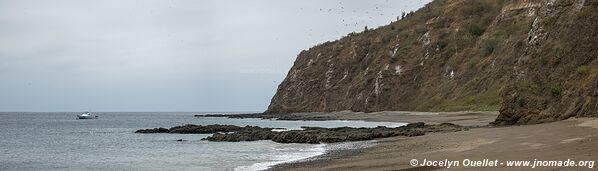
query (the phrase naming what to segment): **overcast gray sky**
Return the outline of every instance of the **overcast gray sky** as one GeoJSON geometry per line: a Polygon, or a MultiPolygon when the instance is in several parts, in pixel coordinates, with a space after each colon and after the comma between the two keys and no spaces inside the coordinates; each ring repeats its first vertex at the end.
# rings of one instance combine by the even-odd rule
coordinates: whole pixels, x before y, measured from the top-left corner
{"type": "Polygon", "coordinates": [[[0,0],[0,111],[81,111],[90,109],[94,111],[262,111],[266,109],[279,84],[283,79],[299,52],[321,42],[337,39],[353,31],[362,31],[365,25],[371,28],[388,24],[404,11],[416,10],[431,0],[308,0],[295,1],[285,0],[116,0],[0,0]]]}

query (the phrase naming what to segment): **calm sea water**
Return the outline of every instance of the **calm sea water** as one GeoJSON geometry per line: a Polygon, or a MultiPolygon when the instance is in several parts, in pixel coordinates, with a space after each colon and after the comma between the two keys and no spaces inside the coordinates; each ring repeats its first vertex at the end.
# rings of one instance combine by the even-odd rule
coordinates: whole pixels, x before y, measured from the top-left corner
{"type": "Polygon", "coordinates": [[[248,125],[294,129],[298,129],[302,126],[338,127],[343,126],[360,127],[391,126],[401,126],[401,123],[368,122],[358,121],[284,121],[253,119],[201,118],[193,117],[194,113],[96,113],[101,118],[92,120],[76,120],[76,113],[0,113],[0,170],[260,170],[279,163],[300,160],[323,154],[327,150],[335,148],[354,148],[358,146],[368,146],[367,142],[327,144],[282,144],[269,141],[239,142],[211,142],[199,140],[210,134],[137,134],[133,133],[136,129],[161,127],[169,127],[185,124],[196,124],[200,125],[215,124],[228,124],[242,126],[248,125]],[[180,142],[176,139],[189,140],[180,142]]]}

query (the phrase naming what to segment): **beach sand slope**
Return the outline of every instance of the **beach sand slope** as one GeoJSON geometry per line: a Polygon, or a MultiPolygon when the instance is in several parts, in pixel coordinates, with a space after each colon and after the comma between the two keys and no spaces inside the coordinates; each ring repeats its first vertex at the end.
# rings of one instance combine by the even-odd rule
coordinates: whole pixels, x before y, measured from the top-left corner
{"type": "MultiPolygon", "coordinates": [[[[418,137],[397,137],[380,139],[378,146],[349,153],[339,153],[339,155],[331,155],[323,159],[283,165],[274,168],[274,170],[532,170],[530,167],[508,167],[504,166],[488,167],[467,167],[463,166],[447,168],[443,167],[414,167],[410,165],[410,160],[415,159],[421,162],[425,159],[430,160],[453,160],[461,162],[465,159],[476,160],[488,159],[503,162],[510,160],[529,160],[533,162],[535,159],[544,161],[551,160],[565,160],[570,159],[575,161],[586,160],[594,161],[598,159],[598,118],[573,118],[567,120],[544,124],[502,127],[487,127],[475,128],[468,131],[445,133],[432,133],[418,137]]],[[[473,114],[467,112],[459,113],[442,113],[430,115],[419,114],[419,119],[413,115],[407,115],[409,119],[431,122],[438,122],[451,121],[455,123],[466,125],[478,125],[483,122],[488,123],[494,117],[492,113],[473,114]]],[[[592,170],[587,167],[541,167],[534,170],[592,170]]],[[[382,117],[386,121],[397,119],[395,115],[380,113],[373,117],[382,117]]],[[[340,118],[359,118],[363,119],[362,114],[348,115],[340,118]]],[[[378,120],[371,118],[367,120],[378,120]]]]}

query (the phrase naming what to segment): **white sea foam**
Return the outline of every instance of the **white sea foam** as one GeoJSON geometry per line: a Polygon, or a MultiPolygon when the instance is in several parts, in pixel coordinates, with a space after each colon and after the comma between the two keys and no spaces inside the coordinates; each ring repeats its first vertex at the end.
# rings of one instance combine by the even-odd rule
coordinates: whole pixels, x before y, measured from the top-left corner
{"type": "Polygon", "coordinates": [[[276,128],[278,129],[273,129],[270,131],[279,132],[289,131],[289,129],[282,128],[280,129],[276,128]]]}
{"type": "Polygon", "coordinates": [[[347,150],[354,149],[359,149],[368,148],[376,145],[378,141],[374,140],[370,140],[368,141],[342,142],[337,143],[321,144],[315,145],[310,148],[286,148],[276,149],[281,153],[278,155],[272,156],[271,161],[256,163],[251,165],[245,166],[240,166],[234,169],[236,171],[252,171],[265,170],[279,164],[297,162],[312,158],[318,156],[322,155],[329,151],[347,150]]]}
{"type": "Polygon", "coordinates": [[[305,149],[289,148],[278,149],[282,153],[271,157],[271,161],[257,163],[247,166],[240,166],[234,169],[236,171],[252,171],[265,170],[275,165],[285,163],[295,162],[303,160],[324,154],[326,151],[325,144],[314,145],[312,148],[305,149]]]}

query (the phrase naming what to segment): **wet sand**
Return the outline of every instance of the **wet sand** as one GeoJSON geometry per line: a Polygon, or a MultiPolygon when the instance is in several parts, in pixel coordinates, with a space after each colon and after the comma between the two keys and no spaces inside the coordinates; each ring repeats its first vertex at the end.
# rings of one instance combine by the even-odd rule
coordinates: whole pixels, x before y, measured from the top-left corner
{"type": "MultiPolygon", "coordinates": [[[[474,128],[468,131],[445,133],[432,133],[417,137],[396,137],[380,139],[377,146],[365,149],[332,152],[313,160],[276,166],[271,170],[440,170],[531,170],[531,167],[508,167],[504,166],[488,167],[468,167],[462,166],[449,168],[443,167],[412,167],[409,162],[413,159],[420,161],[426,160],[450,160],[461,161],[465,159],[476,160],[488,159],[503,162],[510,160],[565,160],[570,159],[576,161],[585,160],[598,161],[598,118],[573,118],[563,121],[533,125],[502,127],[486,127],[474,128]]],[[[457,124],[473,126],[477,125],[482,126],[494,120],[498,112],[464,112],[442,113],[379,112],[372,114],[336,112],[330,115],[338,119],[360,119],[372,121],[398,121],[409,122],[422,121],[428,123],[437,123],[448,122],[457,124]]],[[[593,170],[586,167],[541,167],[533,170],[593,170]]],[[[313,113],[311,114],[299,114],[307,117],[323,115],[323,113],[313,113]]]]}

